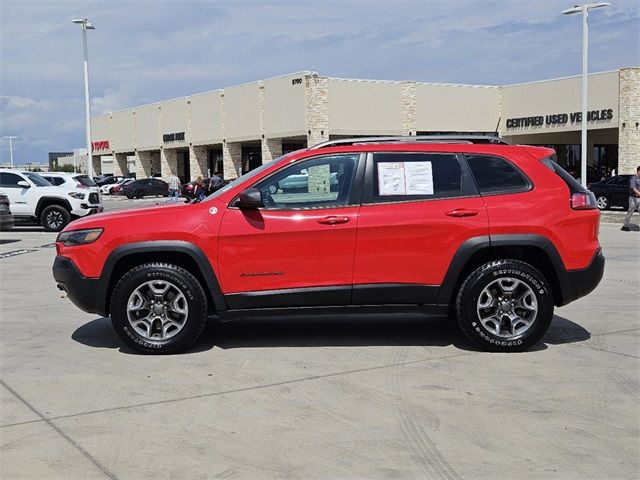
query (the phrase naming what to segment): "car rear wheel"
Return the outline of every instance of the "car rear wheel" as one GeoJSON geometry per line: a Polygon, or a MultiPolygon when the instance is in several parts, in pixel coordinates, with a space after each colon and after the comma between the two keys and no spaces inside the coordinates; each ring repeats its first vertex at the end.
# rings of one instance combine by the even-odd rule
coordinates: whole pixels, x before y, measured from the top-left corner
{"type": "Polygon", "coordinates": [[[136,189],[135,196],[137,198],[143,198],[144,196],[144,191],[140,189],[138,189],[137,191],[136,189]]]}
{"type": "Polygon", "coordinates": [[[55,232],[59,232],[70,222],[71,218],[70,212],[64,207],[57,205],[50,205],[43,210],[41,215],[40,222],[46,231],[55,232]]]}
{"type": "Polygon", "coordinates": [[[112,324],[118,335],[126,345],[142,353],[151,354],[178,353],[190,347],[200,335],[205,326],[207,315],[206,296],[198,280],[186,270],[176,265],[161,263],[148,263],[134,268],[124,275],[117,284],[112,294],[110,307],[112,324]]]}
{"type": "Polygon", "coordinates": [[[596,200],[596,204],[599,210],[606,210],[610,208],[610,204],[609,200],[606,196],[602,195],[599,195],[596,200]]]}
{"type": "Polygon", "coordinates": [[[469,275],[462,285],[458,293],[455,306],[458,323],[466,336],[482,349],[488,351],[508,352],[525,350],[539,341],[547,331],[553,316],[553,298],[545,277],[536,269],[527,263],[510,259],[503,259],[486,263],[469,275]]]}

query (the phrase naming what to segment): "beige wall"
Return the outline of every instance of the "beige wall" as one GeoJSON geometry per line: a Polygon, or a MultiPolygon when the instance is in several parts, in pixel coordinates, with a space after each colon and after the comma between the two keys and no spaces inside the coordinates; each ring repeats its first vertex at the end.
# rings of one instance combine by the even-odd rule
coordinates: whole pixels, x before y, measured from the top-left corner
{"type": "Polygon", "coordinates": [[[305,128],[305,83],[303,73],[289,76],[267,80],[264,81],[265,106],[264,114],[265,118],[265,129],[264,133],[267,138],[274,137],[287,137],[299,135],[306,135],[305,128]],[[300,79],[300,83],[292,83],[294,79],[300,79]]]}
{"type": "Polygon", "coordinates": [[[92,141],[103,141],[111,139],[111,114],[106,114],[102,115],[91,117],[91,127],[92,141]]]}
{"type": "Polygon", "coordinates": [[[249,84],[230,88],[224,90],[225,116],[225,137],[227,141],[240,141],[260,138],[259,89],[259,83],[253,83],[249,84]]]}
{"type": "Polygon", "coordinates": [[[191,121],[190,130],[191,140],[194,145],[221,143],[223,138],[221,112],[221,101],[222,103],[221,91],[216,91],[195,95],[190,97],[191,105],[191,121]]]}
{"type": "Polygon", "coordinates": [[[334,135],[351,134],[375,135],[380,134],[402,134],[402,129],[402,101],[402,84],[397,82],[384,82],[353,80],[329,79],[329,132],[334,135]]]}
{"type": "MultiPolygon", "coordinates": [[[[582,127],[580,122],[572,122],[570,116],[567,123],[560,125],[548,125],[536,126],[507,128],[506,123],[507,119],[515,118],[541,116],[557,114],[569,114],[581,111],[581,76],[563,79],[553,80],[503,87],[501,89],[502,121],[500,130],[503,135],[512,135],[534,133],[558,132],[574,130],[578,130],[582,127]]],[[[590,75],[588,86],[588,110],[613,109],[613,119],[602,121],[593,121],[588,123],[588,129],[596,129],[618,127],[618,100],[619,94],[618,71],[590,75]]]]}
{"type": "Polygon", "coordinates": [[[499,110],[499,87],[491,87],[424,84],[418,83],[416,87],[416,131],[482,131],[490,132],[495,130],[500,115],[499,110]]]}
{"type": "Polygon", "coordinates": [[[110,147],[113,151],[120,152],[132,151],[134,147],[134,112],[133,108],[132,109],[114,112],[112,118],[112,136],[110,140],[110,147]]]}
{"type": "Polygon", "coordinates": [[[159,132],[160,113],[158,109],[159,105],[157,103],[136,108],[136,147],[140,150],[158,149],[161,144],[161,136],[159,132]]]}
{"type": "Polygon", "coordinates": [[[164,134],[183,132],[185,133],[185,140],[176,142],[163,143],[165,147],[182,147],[186,145],[190,142],[190,134],[188,126],[189,112],[188,98],[181,98],[177,99],[161,102],[160,107],[160,142],[164,134]]]}

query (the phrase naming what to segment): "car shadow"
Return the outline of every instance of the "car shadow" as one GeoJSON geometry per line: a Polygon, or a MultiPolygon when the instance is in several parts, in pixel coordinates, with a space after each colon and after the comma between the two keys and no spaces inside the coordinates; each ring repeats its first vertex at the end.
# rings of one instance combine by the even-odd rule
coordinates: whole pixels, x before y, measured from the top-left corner
{"type": "Polygon", "coordinates": [[[0,245],[10,244],[13,243],[19,242],[22,240],[20,239],[0,239],[0,245]]]}
{"type": "MultiPolygon", "coordinates": [[[[431,346],[440,347],[452,345],[464,351],[481,351],[476,346],[466,339],[454,321],[446,317],[432,317],[416,314],[346,314],[342,315],[295,316],[277,317],[266,319],[239,320],[222,323],[216,317],[209,320],[201,336],[187,354],[207,351],[215,347],[226,349],[240,348],[319,347],[400,346],[431,346]]],[[[71,336],[74,341],[91,347],[119,349],[121,353],[138,354],[133,350],[124,346],[114,331],[108,318],[98,318],[79,327],[71,336]]],[[[539,351],[547,348],[547,344],[556,345],[587,341],[592,335],[581,326],[563,317],[556,316],[543,340],[527,351],[539,351]]]]}

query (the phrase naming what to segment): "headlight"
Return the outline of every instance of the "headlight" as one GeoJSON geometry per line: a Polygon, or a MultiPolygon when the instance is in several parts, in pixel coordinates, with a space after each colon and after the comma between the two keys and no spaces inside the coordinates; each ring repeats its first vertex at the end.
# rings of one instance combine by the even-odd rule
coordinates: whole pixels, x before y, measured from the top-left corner
{"type": "Polygon", "coordinates": [[[85,199],[85,195],[84,193],[74,192],[69,192],[68,195],[76,199],[83,200],[85,199]]]}
{"type": "Polygon", "coordinates": [[[63,232],[58,235],[57,241],[62,243],[66,246],[73,246],[92,243],[98,239],[104,230],[101,227],[96,229],[90,229],[71,231],[63,232]]]}

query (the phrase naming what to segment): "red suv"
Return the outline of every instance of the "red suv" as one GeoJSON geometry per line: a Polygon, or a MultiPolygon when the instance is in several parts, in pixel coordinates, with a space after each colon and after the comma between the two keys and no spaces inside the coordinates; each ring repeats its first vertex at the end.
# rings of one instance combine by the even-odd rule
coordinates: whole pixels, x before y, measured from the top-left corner
{"type": "Polygon", "coordinates": [[[335,140],[285,155],[244,175],[197,204],[179,204],[97,215],[71,222],[57,238],[53,276],[72,302],[84,311],[109,317],[122,342],[144,353],[167,353],[185,350],[199,337],[208,316],[214,314],[227,321],[250,313],[262,315],[307,307],[340,312],[339,307],[377,306],[395,311],[418,310],[432,314],[455,316],[463,332],[482,349],[497,351],[525,350],[543,337],[552,319],[554,307],[564,305],[594,290],[603,275],[604,260],[598,240],[599,216],[594,197],[555,163],[553,149],[513,145],[495,137],[393,137],[335,140]],[[296,181],[297,189],[282,189],[291,179],[296,181]]]}

